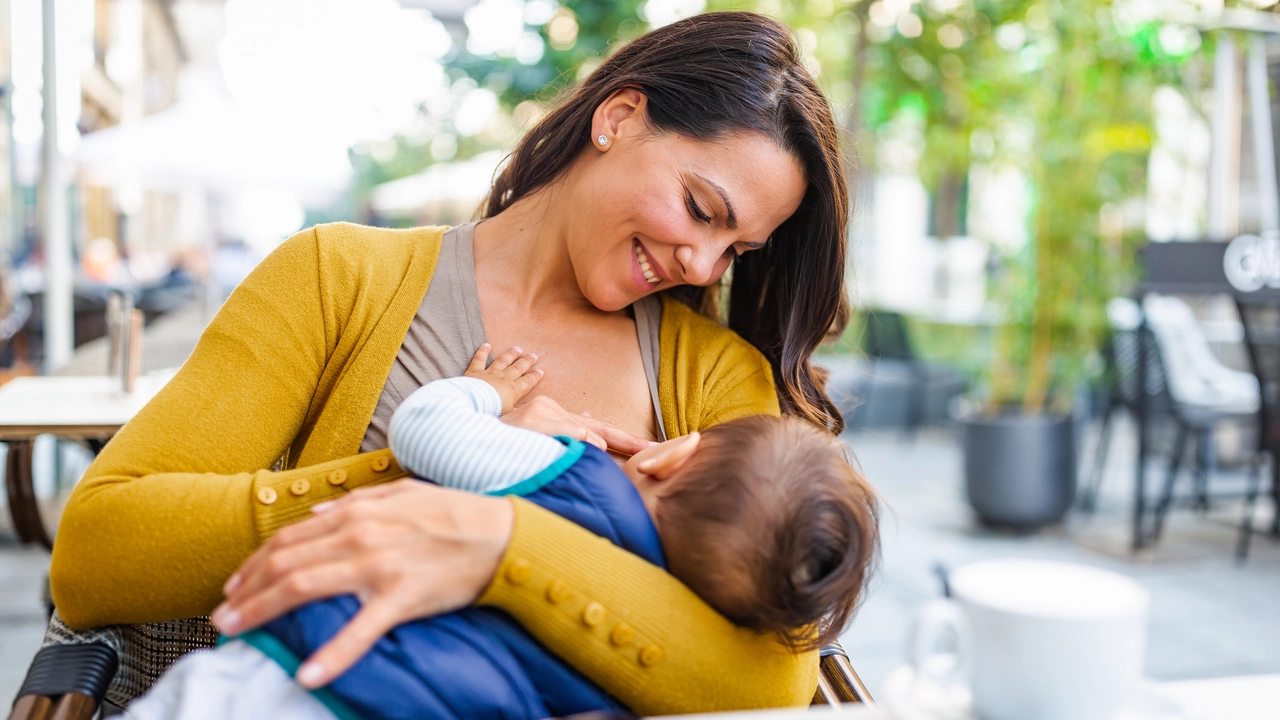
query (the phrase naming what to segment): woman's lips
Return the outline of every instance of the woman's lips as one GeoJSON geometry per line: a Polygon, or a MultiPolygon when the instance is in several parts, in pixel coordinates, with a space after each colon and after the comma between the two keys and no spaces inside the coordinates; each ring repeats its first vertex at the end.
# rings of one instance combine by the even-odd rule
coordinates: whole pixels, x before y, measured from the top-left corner
{"type": "Polygon", "coordinates": [[[633,241],[634,247],[634,254],[642,276],[647,283],[655,285],[669,278],[660,265],[655,261],[640,241],[637,239],[633,241]]]}

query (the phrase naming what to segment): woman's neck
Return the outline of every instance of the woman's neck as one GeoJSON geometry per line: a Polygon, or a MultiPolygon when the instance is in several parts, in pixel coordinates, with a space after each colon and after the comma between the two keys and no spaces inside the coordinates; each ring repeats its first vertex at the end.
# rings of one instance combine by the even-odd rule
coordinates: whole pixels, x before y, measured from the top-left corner
{"type": "Polygon", "coordinates": [[[562,178],[522,198],[497,215],[478,224],[474,232],[474,263],[478,281],[503,295],[502,302],[513,310],[542,311],[563,306],[592,307],[580,290],[567,246],[567,238],[572,218],[567,210],[573,205],[570,198],[572,183],[562,178]]]}

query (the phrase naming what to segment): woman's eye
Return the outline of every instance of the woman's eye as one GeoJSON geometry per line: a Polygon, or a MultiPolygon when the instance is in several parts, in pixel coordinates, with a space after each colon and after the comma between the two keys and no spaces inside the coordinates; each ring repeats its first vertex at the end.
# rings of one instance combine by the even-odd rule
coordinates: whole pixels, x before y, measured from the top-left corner
{"type": "Polygon", "coordinates": [[[704,223],[710,223],[710,217],[702,211],[693,198],[691,194],[686,194],[686,201],[691,214],[694,218],[704,223]]]}

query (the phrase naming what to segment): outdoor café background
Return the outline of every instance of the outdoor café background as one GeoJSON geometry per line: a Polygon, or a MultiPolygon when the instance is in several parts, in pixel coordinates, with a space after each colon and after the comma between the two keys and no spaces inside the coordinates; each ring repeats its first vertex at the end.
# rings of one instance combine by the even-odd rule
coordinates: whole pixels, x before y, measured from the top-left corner
{"type": "MultiPolygon", "coordinates": [[[[1055,199],[1034,183],[1036,150],[1054,130],[1037,121],[1037,104],[1053,103],[1042,76],[1065,61],[1061,5],[1029,0],[809,0],[752,2],[543,0],[58,0],[58,146],[64,162],[77,308],[98,312],[109,287],[201,288],[202,301],[217,301],[272,247],[299,228],[336,219],[395,226],[468,220],[502,157],[563,87],[591,70],[618,43],[664,23],[705,10],[743,7],[781,18],[794,27],[808,64],[831,99],[856,168],[851,289],[858,304],[911,313],[923,355],[938,355],[978,377],[991,347],[980,331],[1003,313],[1002,268],[1026,261],[1032,204],[1055,199]]],[[[1119,58],[1121,72],[1140,94],[1120,113],[1104,98],[1084,98],[1102,108],[1068,140],[1077,151],[1115,158],[1098,175],[1088,229],[1110,248],[1098,295],[1122,286],[1131,266],[1129,243],[1203,236],[1212,51],[1190,23],[1222,1],[1079,0],[1068,4],[1093,34],[1088,62],[1119,58]]],[[[17,289],[38,295],[43,286],[41,196],[42,29],[40,0],[1,2],[0,84],[7,88],[0,138],[0,262],[9,262],[17,289]]],[[[102,331],[83,316],[77,320],[77,345],[102,331]]],[[[39,368],[44,356],[37,328],[27,358],[39,368]]],[[[1253,222],[1243,186],[1242,231],[1253,222]]]]}

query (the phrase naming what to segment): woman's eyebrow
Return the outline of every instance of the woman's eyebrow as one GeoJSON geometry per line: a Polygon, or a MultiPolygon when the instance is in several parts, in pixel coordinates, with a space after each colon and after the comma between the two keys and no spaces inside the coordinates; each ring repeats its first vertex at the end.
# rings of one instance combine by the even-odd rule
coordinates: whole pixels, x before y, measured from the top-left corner
{"type": "Polygon", "coordinates": [[[726,207],[726,226],[730,229],[737,229],[737,222],[735,210],[727,195],[726,191],[720,186],[714,182],[698,174],[693,174],[714,189],[719,195],[723,201],[726,207]]]}

